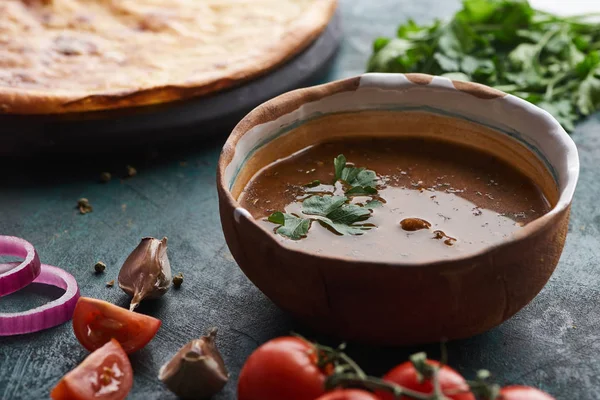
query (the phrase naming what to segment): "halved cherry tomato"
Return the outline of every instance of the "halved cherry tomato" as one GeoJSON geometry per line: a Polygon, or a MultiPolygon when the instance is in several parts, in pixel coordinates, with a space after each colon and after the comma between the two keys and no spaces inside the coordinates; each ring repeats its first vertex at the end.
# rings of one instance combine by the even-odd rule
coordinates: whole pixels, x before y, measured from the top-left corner
{"type": "Polygon", "coordinates": [[[87,357],[80,365],[65,375],[54,388],[50,395],[53,400],[124,400],[132,387],[133,379],[133,371],[129,360],[118,341],[112,339],[87,357]]]}
{"type": "Polygon", "coordinates": [[[74,333],[78,340],[86,349],[93,351],[99,348],[114,338],[120,343],[124,351],[129,354],[143,348],[155,335],[161,325],[161,321],[152,317],[130,311],[107,302],[92,298],[80,297],[74,310],[73,321],[74,333]]]}
{"type": "Polygon", "coordinates": [[[534,388],[525,386],[509,386],[501,389],[500,394],[499,400],[556,400],[546,393],[534,388]]]}
{"type": "Polygon", "coordinates": [[[318,398],[317,400],[380,400],[374,394],[366,391],[355,389],[340,389],[328,393],[318,398]]]}
{"type": "Polygon", "coordinates": [[[318,357],[317,350],[314,345],[302,339],[295,337],[281,337],[272,340],[261,346],[251,354],[241,371],[238,384],[238,400],[313,400],[324,394],[324,384],[327,374],[317,366],[318,357]]]}
{"type": "MultiPolygon", "coordinates": [[[[387,373],[383,378],[386,381],[395,383],[408,389],[421,393],[428,394],[432,394],[434,390],[432,379],[419,380],[419,376],[413,364],[409,361],[397,366],[387,373]]],[[[469,392],[469,388],[464,378],[458,372],[447,366],[442,366],[438,373],[438,377],[442,391],[447,398],[454,400],[475,400],[474,395],[469,392]]],[[[383,400],[393,400],[394,396],[389,393],[378,393],[378,396],[383,400]]],[[[426,362],[431,365],[436,366],[440,365],[437,361],[427,360],[426,362]]],[[[408,397],[404,396],[399,400],[408,400],[408,397]]]]}

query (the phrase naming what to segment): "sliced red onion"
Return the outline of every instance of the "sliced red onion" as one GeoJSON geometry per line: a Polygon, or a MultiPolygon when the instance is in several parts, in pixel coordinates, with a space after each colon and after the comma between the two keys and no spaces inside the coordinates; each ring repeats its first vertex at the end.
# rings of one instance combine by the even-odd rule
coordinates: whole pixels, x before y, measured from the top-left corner
{"type": "Polygon", "coordinates": [[[0,297],[4,296],[19,290],[28,285],[40,274],[40,260],[33,246],[28,242],[20,238],[9,236],[0,236],[0,255],[9,255],[24,258],[23,262],[16,264],[4,264],[0,269],[0,297]]]}
{"type": "Polygon", "coordinates": [[[48,265],[41,264],[41,273],[32,283],[40,283],[55,286],[65,290],[65,293],[58,299],[36,308],[27,311],[14,313],[0,313],[0,336],[4,336],[29,333],[38,331],[59,325],[72,319],[75,306],[80,295],[78,286],[73,276],[62,269],[48,265]]]}

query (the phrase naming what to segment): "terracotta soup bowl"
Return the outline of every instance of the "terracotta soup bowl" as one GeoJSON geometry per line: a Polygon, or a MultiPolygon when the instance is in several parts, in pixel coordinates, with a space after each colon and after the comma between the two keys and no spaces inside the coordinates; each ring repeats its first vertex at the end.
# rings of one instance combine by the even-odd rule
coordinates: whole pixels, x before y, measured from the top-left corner
{"type": "Polygon", "coordinates": [[[345,339],[392,345],[413,344],[468,337],[493,328],[512,316],[534,298],[547,282],[559,260],[566,238],[570,207],[579,172],[578,154],[574,143],[554,118],[546,112],[523,100],[481,85],[418,74],[368,74],[361,76],[290,92],[267,102],[250,112],[235,128],[225,144],[219,161],[217,182],[222,226],[229,249],[248,278],[277,305],[316,330],[345,339]],[[539,186],[551,205],[550,211],[519,230],[509,238],[475,253],[425,262],[379,262],[316,254],[287,245],[270,230],[260,226],[236,199],[248,182],[261,168],[315,143],[352,136],[433,138],[467,145],[490,153],[514,166],[539,186]]]}

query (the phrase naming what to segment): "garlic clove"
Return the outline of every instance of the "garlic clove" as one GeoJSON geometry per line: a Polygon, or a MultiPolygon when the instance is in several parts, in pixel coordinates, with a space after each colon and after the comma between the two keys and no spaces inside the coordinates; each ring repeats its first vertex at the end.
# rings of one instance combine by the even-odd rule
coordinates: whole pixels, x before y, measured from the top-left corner
{"type": "Polygon", "coordinates": [[[160,369],[158,378],[176,395],[184,399],[206,399],[220,391],[226,384],[229,376],[223,360],[215,344],[217,329],[213,327],[208,334],[199,339],[192,340],[184,346],[166,363],[160,369]]]}
{"type": "Polygon", "coordinates": [[[167,238],[165,237],[161,240],[146,236],[128,257],[121,268],[118,279],[119,287],[128,294],[133,297],[130,306],[132,312],[139,304],[144,299],[158,298],[168,291],[171,283],[171,270],[169,260],[167,254],[167,238]]]}

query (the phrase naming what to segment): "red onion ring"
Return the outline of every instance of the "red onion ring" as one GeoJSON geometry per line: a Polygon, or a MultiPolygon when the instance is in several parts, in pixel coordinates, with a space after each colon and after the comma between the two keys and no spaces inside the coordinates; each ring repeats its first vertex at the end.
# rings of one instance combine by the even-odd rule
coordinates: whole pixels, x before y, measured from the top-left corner
{"type": "Polygon", "coordinates": [[[55,286],[65,290],[65,292],[60,298],[36,308],[27,311],[14,313],[0,313],[0,336],[5,336],[35,332],[62,324],[72,319],[75,306],[80,296],[79,288],[73,276],[62,269],[48,265],[41,264],[41,273],[32,283],[40,283],[55,286]]]}
{"type": "Polygon", "coordinates": [[[28,285],[40,275],[40,261],[37,253],[32,245],[23,239],[10,236],[0,236],[0,255],[10,255],[24,258],[23,262],[14,267],[8,269],[0,268],[0,297],[4,296],[19,290],[28,285]]]}

